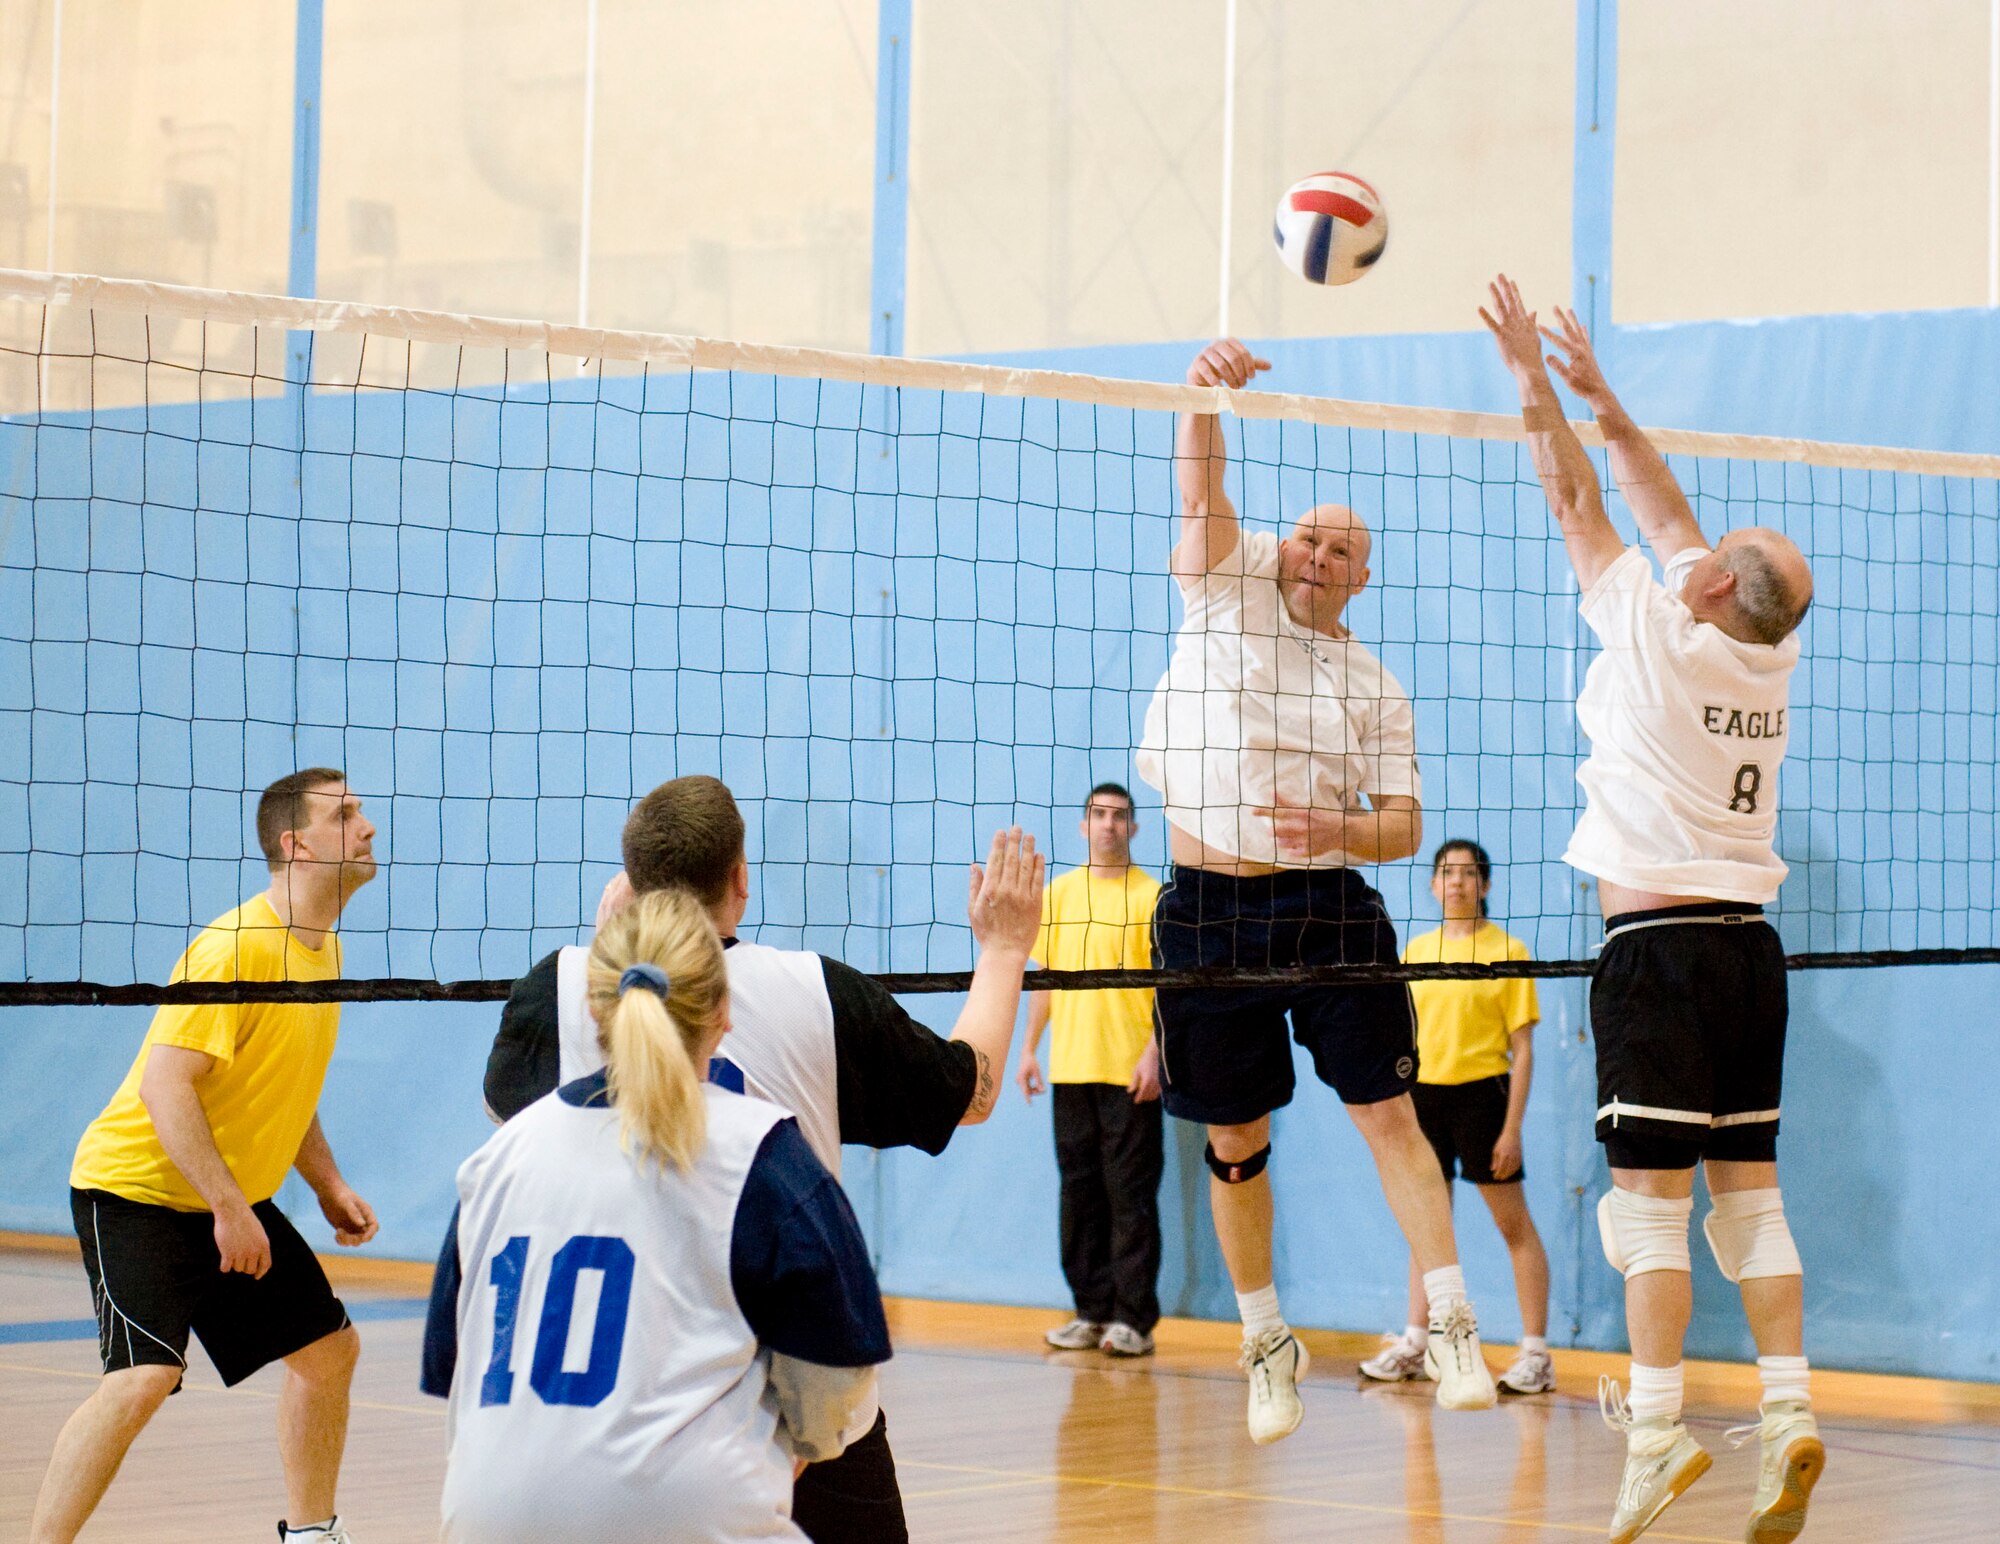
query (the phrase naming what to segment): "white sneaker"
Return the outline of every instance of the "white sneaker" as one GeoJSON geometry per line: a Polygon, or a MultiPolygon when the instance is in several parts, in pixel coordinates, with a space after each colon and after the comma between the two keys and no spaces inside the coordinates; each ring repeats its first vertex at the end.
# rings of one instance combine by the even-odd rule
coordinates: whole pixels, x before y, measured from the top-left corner
{"type": "Polygon", "coordinates": [[[1425,1365],[1425,1348],[1418,1345],[1404,1334],[1392,1333],[1383,1335],[1381,1348],[1375,1356],[1358,1364],[1358,1371],[1362,1376],[1375,1381],[1389,1383],[1425,1379],[1430,1376],[1425,1365]]]}
{"type": "Polygon", "coordinates": [[[1750,1544],[1788,1544],[1803,1530],[1810,1494],[1825,1465],[1825,1449],[1809,1406],[1802,1402],[1782,1401],[1762,1406],[1760,1423],[1728,1432],[1733,1446],[1756,1436],[1762,1441],[1759,1480],[1745,1535],[1750,1544]]]}
{"type": "Polygon", "coordinates": [[[1485,1362],[1477,1330],[1476,1317],[1469,1302],[1459,1302],[1441,1316],[1433,1314],[1425,1357],[1425,1370],[1438,1384],[1436,1402],[1442,1409],[1469,1410],[1492,1408],[1498,1401],[1493,1377],[1485,1362]]]}
{"type": "Polygon", "coordinates": [[[1151,1355],[1156,1348],[1152,1335],[1140,1332],[1124,1322],[1113,1322],[1104,1331],[1098,1346],[1105,1354],[1116,1357],[1140,1357],[1151,1355]]]}
{"type": "Polygon", "coordinates": [[[1509,1368],[1496,1380],[1499,1392],[1518,1395],[1531,1395],[1552,1392],[1556,1387],[1556,1379],[1551,1356],[1548,1352],[1521,1350],[1509,1368]]]}
{"type": "Polygon", "coordinates": [[[1105,1326],[1079,1317],[1074,1318],[1063,1325],[1045,1332],[1044,1340],[1051,1348],[1066,1350],[1081,1350],[1096,1349],[1105,1332],[1105,1326]]]}
{"type": "Polygon", "coordinates": [[[1617,1382],[1605,1375],[1599,1382],[1600,1409],[1606,1424],[1627,1437],[1627,1455],[1609,1534],[1609,1544],[1632,1544],[1668,1507],[1711,1467],[1711,1457],[1689,1434],[1679,1417],[1634,1418],[1630,1413],[1617,1382]]]}
{"type": "Polygon", "coordinates": [[[296,1529],[291,1528],[281,1519],[276,1526],[281,1543],[288,1540],[302,1540],[309,1544],[354,1544],[352,1535],[340,1525],[337,1514],[325,1524],[296,1529]]]}
{"type": "Polygon", "coordinates": [[[1295,1432],[1303,1417],[1303,1407],[1295,1385],[1309,1365],[1309,1353],[1288,1328],[1281,1325],[1243,1343],[1238,1363],[1249,1376],[1248,1425],[1252,1441],[1261,1445],[1277,1441],[1295,1432]]]}

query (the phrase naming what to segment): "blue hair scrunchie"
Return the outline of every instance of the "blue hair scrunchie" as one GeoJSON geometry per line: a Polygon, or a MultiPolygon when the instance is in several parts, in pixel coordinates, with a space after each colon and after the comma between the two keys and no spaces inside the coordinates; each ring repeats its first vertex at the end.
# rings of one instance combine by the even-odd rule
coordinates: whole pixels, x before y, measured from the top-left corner
{"type": "Polygon", "coordinates": [[[636,987],[651,991],[665,1001],[670,989],[670,981],[666,972],[654,964],[641,962],[630,965],[622,973],[619,982],[620,995],[636,987]]]}

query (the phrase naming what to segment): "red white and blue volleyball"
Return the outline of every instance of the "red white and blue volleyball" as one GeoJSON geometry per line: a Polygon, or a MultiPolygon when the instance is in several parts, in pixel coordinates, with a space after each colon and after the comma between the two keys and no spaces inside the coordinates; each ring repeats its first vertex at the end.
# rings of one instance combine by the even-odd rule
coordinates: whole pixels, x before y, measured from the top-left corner
{"type": "Polygon", "coordinates": [[[1304,178],[1287,189],[1277,205],[1274,238],[1280,258],[1289,269],[1314,284],[1345,285],[1363,276],[1379,261],[1386,247],[1388,232],[1386,211],[1378,192],[1366,181],[1345,172],[1323,172],[1304,178]]]}

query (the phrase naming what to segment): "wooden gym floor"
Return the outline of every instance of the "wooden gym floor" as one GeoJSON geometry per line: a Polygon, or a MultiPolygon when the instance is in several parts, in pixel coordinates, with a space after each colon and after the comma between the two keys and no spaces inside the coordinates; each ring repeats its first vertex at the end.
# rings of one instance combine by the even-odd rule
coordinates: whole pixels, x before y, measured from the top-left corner
{"type": "MultiPolygon", "coordinates": [[[[1559,1351],[1560,1392],[1469,1415],[1436,1411],[1427,1386],[1358,1387],[1354,1365],[1373,1340],[1335,1333],[1305,1334],[1315,1359],[1304,1386],[1307,1422],[1291,1440],[1260,1450],[1246,1439],[1234,1326],[1169,1320],[1154,1359],[1115,1365],[1094,1354],[1040,1352],[1039,1331],[1059,1317],[1048,1312],[901,1301],[890,1305],[898,1356],[885,1370],[882,1394],[916,1541],[1241,1541],[1332,1538],[1366,1544],[1520,1544],[1603,1538],[1622,1448],[1597,1419],[1596,1374],[1623,1371],[1623,1358],[1559,1351]]],[[[1830,1459],[1806,1536],[1814,1544],[1920,1544],[1995,1537],[2000,1508],[2000,1387],[1815,1372],[1815,1390],[1830,1459]]],[[[85,1538],[165,1543],[270,1537],[283,1503],[273,1432],[274,1371],[227,1392],[198,1354],[186,1385],[138,1442],[85,1538]]],[[[362,1544],[434,1539],[442,1461],[442,1405],[415,1391],[425,1269],[347,1261],[336,1278],[365,1338],[342,1488],[342,1513],[362,1544]]],[[[96,1380],[95,1332],[75,1248],[0,1235],[0,1539],[22,1538],[54,1433],[96,1380]]],[[[1737,1544],[1754,1479],[1755,1446],[1731,1451],[1722,1432],[1754,1411],[1755,1371],[1741,1367],[1691,1367],[1689,1421],[1717,1463],[1647,1539],[1737,1544]]]]}

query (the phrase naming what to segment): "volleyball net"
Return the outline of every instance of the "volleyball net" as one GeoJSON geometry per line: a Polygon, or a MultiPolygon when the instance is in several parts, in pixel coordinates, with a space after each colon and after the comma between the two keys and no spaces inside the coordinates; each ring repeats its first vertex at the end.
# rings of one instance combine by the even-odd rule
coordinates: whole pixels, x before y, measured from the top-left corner
{"type": "MultiPolygon", "coordinates": [[[[711,772],[732,788],[749,824],[753,937],[833,953],[907,991],[962,989],[971,957],[964,876],[998,826],[1021,824],[1064,866],[1085,860],[1076,822],[1090,788],[1114,780],[1138,796],[1140,863],[1164,865],[1159,801],[1132,763],[1182,612],[1167,560],[1176,537],[1175,412],[1225,410],[1235,498],[1249,530],[1278,530],[1315,502],[1351,504],[1374,528],[1373,578],[1345,618],[1410,695],[1423,782],[1425,853],[1369,872],[1402,928],[1430,925],[1429,850],[1446,837],[1474,837],[1495,856],[1492,912],[1535,956],[1502,974],[1584,974],[1597,905],[1560,858],[1579,810],[1576,691],[1595,648],[1515,418],[505,322],[72,277],[0,272],[0,1005],[259,996],[493,999],[541,954],[589,929],[632,802],[667,777],[711,772]],[[341,918],[347,980],[262,989],[162,986],[193,933],[269,882],[250,833],[258,791],[297,766],[340,766],[377,826],[381,872],[341,918]]],[[[1708,534],[1759,523],[1792,535],[1816,569],[1781,781],[1778,849],[1791,874],[1772,913],[1796,965],[1996,960],[1996,724],[2000,724],[2000,459],[1678,433],[1656,434],[1708,534]]],[[[1314,975],[1465,976],[1493,967],[1373,965],[1314,975]]],[[[1046,986],[1179,979],[1161,974],[1050,975],[1046,986]]]]}

